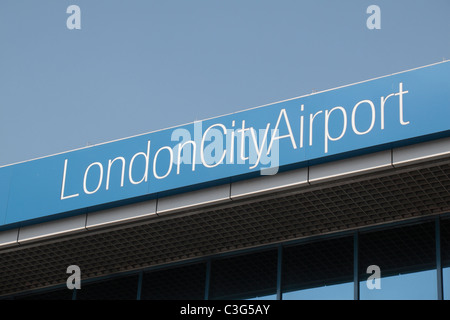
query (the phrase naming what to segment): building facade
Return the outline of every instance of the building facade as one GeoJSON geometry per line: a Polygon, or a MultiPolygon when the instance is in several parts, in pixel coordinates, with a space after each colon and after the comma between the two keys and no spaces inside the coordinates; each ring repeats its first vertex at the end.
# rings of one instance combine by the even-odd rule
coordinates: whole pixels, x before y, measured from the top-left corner
{"type": "MultiPolygon", "coordinates": [[[[83,187],[71,185],[69,181],[75,179],[70,171],[76,158],[66,154],[59,158],[58,179],[56,200],[77,205],[78,200],[99,195],[100,199],[77,208],[38,202],[42,197],[17,196],[17,205],[11,195],[6,198],[4,222],[0,231],[0,299],[114,299],[141,300],[294,299],[450,299],[450,125],[433,124],[432,116],[440,115],[434,108],[450,113],[450,100],[442,88],[449,88],[448,62],[418,70],[439,70],[441,87],[422,96],[413,96],[415,79],[424,80],[417,73],[396,75],[401,78],[382,78],[394,89],[381,97],[377,86],[356,87],[365,97],[372,87],[376,99],[357,97],[349,111],[340,106],[297,116],[299,127],[293,126],[288,108],[285,114],[277,109],[271,124],[284,131],[277,136],[278,148],[307,146],[313,133],[313,121],[323,116],[321,152],[328,153],[317,158],[313,149],[298,161],[284,163],[285,154],[280,150],[279,168],[270,174],[234,173],[227,176],[229,166],[218,173],[198,170],[189,162],[190,173],[203,178],[195,184],[186,179],[184,188],[171,185],[155,192],[149,183],[143,194],[127,195],[117,201],[103,200],[109,181],[123,181],[118,190],[130,190],[123,182],[129,163],[130,188],[147,179],[147,171],[132,171],[133,161],[147,160],[151,171],[150,144],[132,157],[123,157],[123,170],[109,180],[96,177],[90,185],[91,170],[95,169],[108,178],[116,159],[108,155],[103,162],[87,155],[90,150],[80,150],[92,165],[85,166],[83,187]],[[393,130],[401,136],[389,141],[388,99],[396,99],[395,114],[399,129],[413,127],[411,134],[393,130]],[[67,288],[68,266],[76,265],[81,271],[81,289],[67,288]],[[368,145],[352,145],[354,139],[368,136],[376,126],[383,140],[376,144],[377,137],[368,138],[368,145]],[[415,119],[408,109],[415,103],[422,115],[415,119]],[[300,129],[302,140],[290,138],[300,129]],[[381,108],[376,107],[368,101],[381,101],[381,108]],[[352,127],[355,137],[345,140],[352,127]],[[430,96],[431,104],[424,107],[424,99],[430,96]],[[367,112],[367,119],[358,112],[367,112]],[[36,216],[28,217],[27,210],[36,216]]],[[[18,193],[14,180],[23,170],[14,165],[0,173],[9,183],[1,188],[2,193],[18,193]]],[[[170,173],[167,168],[162,171],[154,170],[154,176],[162,181],[170,173]]],[[[312,97],[306,97],[298,110],[304,112],[312,97]]],[[[154,156],[167,151],[174,156],[173,149],[161,147],[154,156]]],[[[204,163],[204,167],[216,169],[215,165],[204,163]]],[[[27,172],[36,172],[31,163],[27,172]]],[[[218,119],[213,124],[221,130],[218,119]]],[[[231,152],[223,153],[222,161],[231,152]]]]}

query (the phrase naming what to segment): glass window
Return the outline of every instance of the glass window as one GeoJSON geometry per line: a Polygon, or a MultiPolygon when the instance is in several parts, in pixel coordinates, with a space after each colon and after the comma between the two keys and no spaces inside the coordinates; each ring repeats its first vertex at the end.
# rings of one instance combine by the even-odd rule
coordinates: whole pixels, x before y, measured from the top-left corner
{"type": "Polygon", "coordinates": [[[444,219],[440,221],[441,247],[441,253],[443,277],[443,298],[446,300],[450,300],[450,219],[444,219]]]}
{"type": "Polygon", "coordinates": [[[200,300],[204,299],[204,295],[206,274],[206,265],[203,263],[199,264],[193,264],[174,268],[148,272],[144,273],[141,294],[141,300],[200,300]]]}
{"type": "Polygon", "coordinates": [[[52,290],[33,293],[34,294],[19,295],[14,297],[15,300],[72,300],[73,295],[73,291],[68,289],[65,287],[62,289],[52,290]]]}
{"type": "Polygon", "coordinates": [[[354,299],[353,271],[353,237],[344,237],[314,242],[285,248],[283,252],[282,293],[282,300],[299,300],[354,299]]]}
{"type": "Polygon", "coordinates": [[[275,250],[261,252],[220,259],[212,261],[211,272],[210,299],[276,299],[277,262],[278,252],[275,250]]]}
{"type": "Polygon", "coordinates": [[[103,280],[96,282],[83,284],[83,281],[81,281],[81,289],[77,290],[76,295],[76,300],[136,300],[137,296],[138,280],[138,275],[133,275],[131,276],[120,277],[103,280]]]}
{"type": "Polygon", "coordinates": [[[418,300],[437,299],[437,288],[435,228],[434,222],[400,227],[385,230],[359,234],[359,255],[360,299],[404,300],[413,299],[418,300]],[[370,266],[376,266],[377,271],[373,270],[366,270],[370,266]]]}

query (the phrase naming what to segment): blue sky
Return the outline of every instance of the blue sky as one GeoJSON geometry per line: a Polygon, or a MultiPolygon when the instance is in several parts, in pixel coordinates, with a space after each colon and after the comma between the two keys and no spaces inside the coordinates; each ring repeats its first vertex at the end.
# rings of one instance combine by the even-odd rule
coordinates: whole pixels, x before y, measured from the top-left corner
{"type": "Polygon", "coordinates": [[[99,0],[93,1],[69,0],[0,0],[0,166],[44,156],[204,119],[336,87],[450,59],[450,0],[370,0],[304,0],[187,0],[99,0]],[[367,7],[374,4],[381,8],[381,30],[370,30],[366,27],[367,7]],[[77,4],[81,10],[81,30],[68,30],[66,8],[77,4]]]}

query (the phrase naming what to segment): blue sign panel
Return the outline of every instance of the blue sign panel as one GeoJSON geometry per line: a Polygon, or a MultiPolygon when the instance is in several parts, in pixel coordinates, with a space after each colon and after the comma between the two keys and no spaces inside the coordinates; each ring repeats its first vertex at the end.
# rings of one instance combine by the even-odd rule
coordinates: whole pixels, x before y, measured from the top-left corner
{"type": "Polygon", "coordinates": [[[140,200],[208,185],[261,174],[272,174],[287,168],[304,166],[370,151],[383,149],[450,133],[450,62],[444,62],[401,73],[284,101],[236,113],[64,153],[0,168],[0,226],[14,226],[26,222],[58,217],[68,213],[81,213],[105,206],[140,200]]]}

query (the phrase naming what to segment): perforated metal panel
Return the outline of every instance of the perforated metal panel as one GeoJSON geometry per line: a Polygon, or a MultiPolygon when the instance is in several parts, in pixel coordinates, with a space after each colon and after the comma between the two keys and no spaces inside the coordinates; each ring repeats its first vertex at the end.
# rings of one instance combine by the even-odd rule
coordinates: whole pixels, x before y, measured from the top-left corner
{"type": "Polygon", "coordinates": [[[450,158],[445,161],[423,164],[419,167],[402,168],[359,177],[291,190],[204,208],[200,211],[180,213],[117,228],[85,232],[79,235],[31,244],[0,251],[0,296],[65,283],[67,277],[66,268],[73,263],[81,267],[82,279],[86,279],[201,257],[224,252],[359,228],[418,217],[434,215],[450,211],[450,158]]]}

